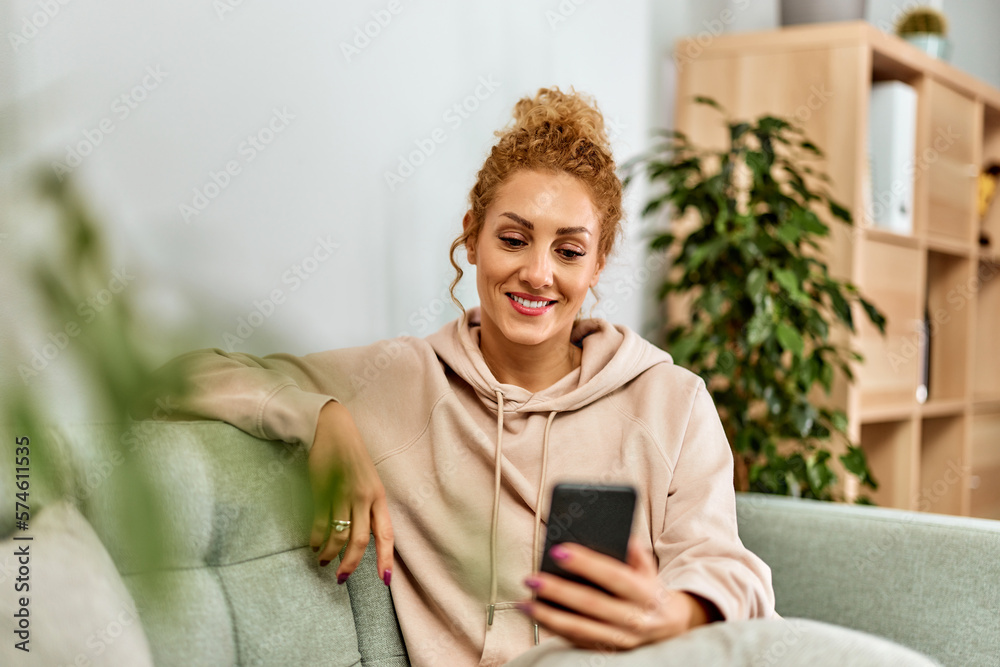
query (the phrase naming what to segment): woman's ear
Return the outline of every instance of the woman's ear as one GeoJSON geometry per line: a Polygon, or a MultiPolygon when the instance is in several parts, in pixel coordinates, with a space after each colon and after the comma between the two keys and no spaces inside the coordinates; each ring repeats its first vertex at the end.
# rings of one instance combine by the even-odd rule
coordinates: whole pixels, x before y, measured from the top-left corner
{"type": "MultiPolygon", "coordinates": [[[[464,244],[467,252],[467,260],[470,265],[476,265],[476,256],[475,249],[477,238],[474,236],[468,236],[464,244]]],[[[473,224],[471,211],[467,211],[463,219],[463,232],[468,233],[471,225],[473,224]]]]}
{"type": "Polygon", "coordinates": [[[590,283],[590,287],[593,288],[597,286],[599,282],[600,276],[606,265],[606,257],[603,255],[598,258],[598,259],[594,274],[590,283]]]}

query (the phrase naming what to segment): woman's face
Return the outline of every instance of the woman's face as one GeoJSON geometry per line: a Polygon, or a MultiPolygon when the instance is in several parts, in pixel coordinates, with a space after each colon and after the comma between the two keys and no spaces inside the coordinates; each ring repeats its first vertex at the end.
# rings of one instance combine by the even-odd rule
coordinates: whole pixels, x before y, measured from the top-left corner
{"type": "MultiPolygon", "coordinates": [[[[480,299],[483,330],[496,330],[511,343],[533,345],[564,339],[568,343],[574,320],[590,287],[596,286],[606,259],[598,255],[600,224],[586,186],[571,174],[521,170],[515,173],[500,188],[496,198],[486,212],[483,226],[477,238],[467,243],[468,261],[477,266],[477,288],[480,299]]],[[[465,225],[471,224],[467,215],[465,225]]]]}

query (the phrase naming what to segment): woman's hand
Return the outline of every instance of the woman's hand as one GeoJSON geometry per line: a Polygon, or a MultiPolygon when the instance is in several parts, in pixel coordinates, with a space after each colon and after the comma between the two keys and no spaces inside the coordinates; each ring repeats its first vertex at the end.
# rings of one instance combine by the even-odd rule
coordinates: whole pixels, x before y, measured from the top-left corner
{"type": "Polygon", "coordinates": [[[308,466],[314,504],[314,517],[310,539],[313,550],[319,552],[320,565],[324,566],[336,557],[346,541],[347,547],[338,569],[338,583],[343,583],[359,564],[369,542],[370,532],[375,536],[378,573],[387,586],[390,582],[393,556],[393,533],[383,486],[352,417],[345,406],[332,400],[321,409],[314,442],[308,456],[308,466]],[[333,530],[335,521],[350,521],[350,527],[340,532],[333,530]]]}
{"type": "Polygon", "coordinates": [[[597,583],[611,594],[546,573],[537,573],[526,580],[526,585],[535,591],[537,597],[559,603],[576,613],[567,612],[536,601],[519,604],[524,612],[545,628],[583,648],[604,650],[633,648],[679,635],[690,629],[721,618],[714,605],[690,593],[665,588],[656,577],[657,571],[653,555],[633,538],[630,542],[626,564],[576,544],[568,543],[554,546],[550,552],[562,568],[597,583]]]}

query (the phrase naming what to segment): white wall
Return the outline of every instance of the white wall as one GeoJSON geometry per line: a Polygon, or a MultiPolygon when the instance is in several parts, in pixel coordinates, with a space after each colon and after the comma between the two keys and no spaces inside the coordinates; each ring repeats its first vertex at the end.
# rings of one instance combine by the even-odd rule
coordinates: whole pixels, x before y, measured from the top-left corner
{"type": "MultiPolygon", "coordinates": [[[[476,172],[516,99],[545,85],[575,86],[596,96],[609,121],[619,161],[646,147],[649,127],[670,125],[673,94],[671,74],[661,66],[677,38],[700,32],[765,29],[777,25],[777,0],[516,0],[505,3],[399,1],[398,14],[388,14],[389,0],[343,3],[222,0],[170,3],[16,0],[0,5],[0,187],[19,188],[29,165],[67,159],[67,148],[101,140],[72,172],[107,224],[116,264],[138,275],[128,292],[150,321],[191,332],[190,346],[226,347],[226,337],[278,288],[285,299],[235,350],[261,354],[277,350],[298,353],[364,343],[405,332],[423,336],[455,316],[445,290],[453,275],[446,251],[457,231],[476,172]],[[390,189],[384,175],[440,128],[443,139],[405,181],[390,189]],[[194,204],[194,191],[213,190],[212,180],[231,160],[238,169],[203,210],[186,222],[178,207],[194,204]],[[319,238],[338,247],[304,282],[291,272],[321,249],[319,238]],[[346,56],[342,48],[368,27],[374,33],[373,13],[387,22],[360,52],[346,56]],[[261,152],[250,148],[246,138],[259,134],[272,141],[261,152]],[[476,108],[460,118],[451,108],[465,100],[476,108]],[[289,119],[273,121],[282,131],[267,136],[276,108],[289,119]]],[[[627,240],[602,281],[598,314],[648,332],[658,322],[643,251],[649,224],[636,218],[642,186],[629,195],[627,240]]],[[[0,223],[0,292],[5,318],[28,348],[45,343],[46,323],[26,324],[27,297],[9,276],[29,246],[50,242],[35,212],[14,206],[9,196],[0,199],[7,212],[0,223]]],[[[993,50],[993,35],[1000,26],[1000,4],[990,0],[944,1],[952,22],[956,64],[1000,87],[1000,59],[993,50]]],[[[868,17],[876,23],[892,16],[893,0],[872,0],[868,17]]],[[[458,294],[467,305],[475,304],[474,281],[468,275],[458,294]]],[[[10,364],[10,346],[0,325],[0,343],[10,364]]],[[[46,380],[58,384],[59,362],[46,380]]]]}
{"type": "MultiPolygon", "coordinates": [[[[616,155],[621,161],[645,146],[651,60],[647,0],[478,3],[371,0],[350,3],[214,2],[148,3],[109,0],[98,3],[16,0],[3,10],[2,76],[13,81],[2,101],[15,150],[1,158],[4,180],[18,179],[36,162],[74,164],[71,147],[98,143],[72,172],[106,221],[117,264],[139,276],[128,291],[153,320],[197,332],[193,346],[227,347],[227,335],[277,289],[285,299],[237,350],[259,354],[280,350],[297,353],[365,343],[402,333],[426,335],[456,315],[445,291],[454,274],[446,253],[458,231],[475,175],[517,98],[552,84],[593,93],[610,122],[616,155]],[[385,177],[421,145],[434,148],[404,181],[389,188],[385,177]],[[314,269],[308,280],[295,279],[295,265],[314,269]],[[179,207],[208,204],[187,220],[179,207]],[[258,151],[247,140],[254,135],[270,143],[258,151]],[[317,238],[338,247],[325,262],[326,253],[317,238]],[[196,191],[216,196],[195,202],[196,191]]],[[[641,292],[626,282],[644,242],[634,229],[602,284],[601,314],[638,328],[643,322],[641,292]]],[[[4,223],[6,259],[16,264],[30,234],[23,219],[4,223]]],[[[459,298],[475,306],[474,277],[467,275],[459,298]]],[[[26,344],[46,342],[44,327],[27,336],[26,344]]],[[[20,296],[8,287],[4,308],[9,313],[20,296]]]]}

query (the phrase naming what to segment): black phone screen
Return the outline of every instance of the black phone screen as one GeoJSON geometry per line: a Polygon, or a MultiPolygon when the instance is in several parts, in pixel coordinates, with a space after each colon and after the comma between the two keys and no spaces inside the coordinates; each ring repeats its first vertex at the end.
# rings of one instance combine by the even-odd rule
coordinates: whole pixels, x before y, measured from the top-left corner
{"type": "Polygon", "coordinates": [[[551,504],[547,524],[545,546],[540,571],[561,576],[569,580],[599,588],[596,584],[563,570],[548,553],[553,545],[566,542],[578,543],[600,553],[625,561],[636,500],[636,491],[633,487],[584,484],[557,484],[553,490],[551,504]]]}

